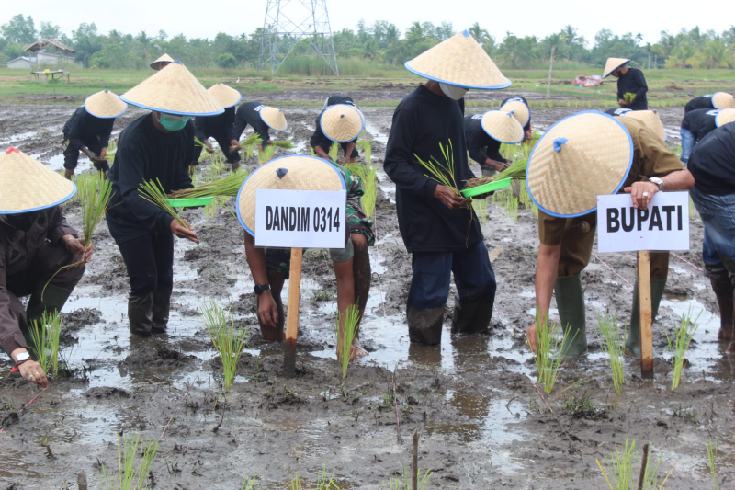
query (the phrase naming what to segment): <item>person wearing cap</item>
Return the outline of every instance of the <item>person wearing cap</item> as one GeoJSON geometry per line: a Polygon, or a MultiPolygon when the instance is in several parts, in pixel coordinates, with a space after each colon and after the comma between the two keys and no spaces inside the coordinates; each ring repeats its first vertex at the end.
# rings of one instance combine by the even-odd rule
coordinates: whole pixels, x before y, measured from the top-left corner
{"type": "Polygon", "coordinates": [[[170,63],[176,62],[170,55],[166,54],[168,53],[164,53],[158,58],[149,64],[153,70],[158,71],[170,63]]]}
{"type": "Polygon", "coordinates": [[[647,93],[648,89],[647,83],[642,71],[638,69],[629,66],[629,59],[621,58],[608,58],[606,62],[603,78],[613,74],[617,79],[617,97],[619,106],[629,108],[633,110],[643,110],[648,109],[647,93]]]}
{"type": "Polygon", "coordinates": [[[236,111],[232,131],[232,139],[238,142],[248,124],[260,138],[260,150],[263,151],[270,143],[270,137],[269,130],[272,129],[276,131],[285,131],[288,126],[284,113],[277,108],[266,106],[259,102],[253,101],[241,104],[236,111]]]}
{"type": "Polygon", "coordinates": [[[108,143],[115,120],[126,110],[127,106],[118,96],[108,90],[104,90],[87,97],[83,106],[76,109],[70,119],[66,121],[62,130],[64,142],[64,173],[66,178],[71,179],[77,166],[80,150],[88,155],[97,169],[106,172],[108,168],[106,157],[108,143]]]}
{"type": "MultiPolygon", "coordinates": [[[[585,111],[566,118],[553,125],[541,139],[529,158],[527,169],[527,185],[530,196],[539,207],[538,220],[539,242],[536,272],[536,317],[541,326],[546,324],[552,293],[555,289],[561,327],[569,331],[570,341],[562,357],[575,359],[587,351],[583,289],[580,274],[589,262],[595,237],[596,217],[596,197],[621,191],[630,193],[633,207],[646,208],[657,191],[689,189],[694,183],[693,177],[666,147],[660,137],[639,120],[627,117],[614,118],[597,111],[585,111]],[[559,189],[576,189],[577,192],[559,192],[559,189]],[[595,168],[590,168],[590,161],[599,163],[595,168]]],[[[668,253],[651,253],[651,287],[652,313],[655,318],[663,292],[668,272],[668,253]]],[[[640,355],[639,340],[638,294],[635,287],[630,329],[625,348],[630,354],[640,355]]],[[[536,322],[528,328],[528,341],[534,351],[536,346],[536,322]]]]}
{"type": "Polygon", "coordinates": [[[684,108],[685,114],[692,110],[701,109],[716,109],[735,108],[735,97],[728,93],[724,92],[717,92],[711,95],[699,96],[693,98],[688,101],[684,108]]]}
{"type": "Polygon", "coordinates": [[[722,109],[718,115],[717,128],[708,133],[695,147],[687,167],[695,177],[695,186],[691,196],[704,225],[703,259],[707,276],[716,295],[720,317],[720,327],[717,338],[721,341],[730,341],[727,352],[735,354],[735,314],[734,310],[735,274],[735,212],[735,114],[735,109],[722,109]],[[722,117],[727,115],[731,116],[727,120],[722,117]]]}
{"type": "Polygon", "coordinates": [[[531,124],[531,112],[526,98],[522,96],[511,96],[504,99],[501,103],[500,110],[513,113],[516,118],[523,128],[524,132],[524,137],[523,141],[531,141],[533,136],[533,132],[531,124]]]}
{"type": "Polygon", "coordinates": [[[339,159],[339,163],[354,163],[359,155],[356,148],[356,141],[359,134],[364,128],[365,121],[362,112],[357,108],[353,99],[348,96],[331,96],[326,99],[321,112],[315,122],[315,129],[310,139],[310,144],[316,155],[322,158],[330,159],[330,152],[334,143],[340,144],[344,154],[343,158],[339,159]],[[341,134],[345,130],[345,135],[341,134]],[[356,127],[360,129],[355,131],[356,127]]]}
{"type": "Polygon", "coordinates": [[[464,131],[470,158],[479,164],[483,176],[491,176],[507,167],[508,163],[500,152],[501,143],[519,144],[524,138],[524,129],[515,117],[513,111],[508,112],[501,110],[491,110],[483,114],[479,114],[464,118],[464,131]]]}
{"type": "Polygon", "coordinates": [[[47,385],[46,374],[38,363],[29,356],[27,337],[31,325],[45,313],[59,312],[84,273],[84,265],[92,256],[92,246],[84,247],[76,231],[65,222],[60,205],[73,197],[77,189],[72,182],[58,175],[39,162],[11,147],[0,158],[0,260],[0,346],[13,360],[21,376],[25,379],[43,386],[47,385]],[[20,299],[29,296],[26,309],[20,299]]]}
{"type": "Polygon", "coordinates": [[[220,148],[232,170],[236,170],[240,164],[239,143],[238,139],[233,138],[232,130],[235,119],[235,107],[242,98],[238,91],[224,84],[215,84],[208,89],[209,94],[225,109],[222,114],[215,116],[198,117],[194,119],[195,137],[193,156],[191,160],[192,164],[197,163],[203,147],[206,147],[208,154],[214,151],[209,140],[210,136],[219,143],[220,148]]]}
{"type": "Polygon", "coordinates": [[[196,233],[173,218],[163,210],[140,196],[139,189],[142,183],[157,180],[166,194],[178,189],[190,188],[192,184],[187,169],[191,152],[191,136],[185,129],[190,118],[221,114],[223,110],[221,106],[187,69],[182,63],[171,63],[121,96],[127,103],[151,111],[134,121],[121,133],[114,164],[109,174],[113,192],[107,212],[108,229],[116,242],[126,265],[130,282],[130,292],[128,309],[131,334],[141,336],[165,332],[168,320],[173,281],[174,235],[198,242],[196,233]]]}
{"type": "Polygon", "coordinates": [[[452,272],[458,291],[452,331],[465,334],[486,332],[490,324],[496,286],[495,277],[477,217],[468,201],[458,194],[458,190],[438,183],[417,160],[444,159],[439,145],[450,145],[454,168],[453,178],[461,189],[474,176],[469,168],[467,144],[464,131],[462,99],[470,88],[487,90],[504,88],[511,84],[467,30],[438,44],[405,64],[406,69],[428,80],[401,101],[393,115],[384,164],[384,169],[396,186],[396,205],[401,235],[408,252],[412,254],[412,278],[407,304],[407,319],[411,342],[435,346],[440,343],[452,272]]]}

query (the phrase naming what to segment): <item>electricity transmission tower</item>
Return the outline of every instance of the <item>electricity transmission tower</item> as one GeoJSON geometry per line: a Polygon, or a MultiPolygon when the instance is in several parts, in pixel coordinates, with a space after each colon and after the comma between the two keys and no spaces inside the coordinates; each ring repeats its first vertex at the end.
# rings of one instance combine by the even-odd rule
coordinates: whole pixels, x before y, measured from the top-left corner
{"type": "Polygon", "coordinates": [[[339,75],[326,0],[267,0],[264,27],[261,42],[261,49],[260,58],[262,67],[270,65],[272,73],[276,73],[279,68],[302,40],[308,40],[309,44],[313,50],[326,64],[335,75],[339,75]]]}

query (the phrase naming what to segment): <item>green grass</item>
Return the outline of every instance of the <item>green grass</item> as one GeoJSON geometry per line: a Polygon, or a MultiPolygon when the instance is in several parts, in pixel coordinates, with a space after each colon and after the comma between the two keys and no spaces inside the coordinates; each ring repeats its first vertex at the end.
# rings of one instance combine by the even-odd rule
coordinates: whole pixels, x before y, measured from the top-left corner
{"type": "Polygon", "coordinates": [[[209,336],[214,347],[219,353],[223,371],[223,389],[226,393],[230,391],[236,374],[238,362],[246,344],[245,331],[236,329],[232,318],[229,312],[225,311],[220,305],[214,302],[211,302],[204,306],[202,311],[209,336]]]}
{"type": "Polygon", "coordinates": [[[707,456],[707,465],[712,483],[713,490],[719,489],[719,480],[717,464],[717,454],[718,450],[716,442],[711,439],[708,439],[706,452],[707,456]]]}
{"type": "Polygon", "coordinates": [[[339,313],[336,323],[337,349],[337,358],[340,369],[340,374],[343,385],[347,376],[349,366],[351,349],[356,336],[360,319],[359,311],[357,305],[349,305],[346,309],[343,315],[339,313]]]}
{"type": "Polygon", "coordinates": [[[150,441],[143,444],[139,434],[130,436],[118,436],[118,467],[117,474],[110,474],[106,466],[102,466],[103,479],[105,480],[105,487],[109,490],[140,490],[151,487],[147,484],[149,473],[158,450],[158,441],[150,441]]]}
{"type": "Polygon", "coordinates": [[[109,180],[100,172],[94,172],[80,175],[76,178],[77,196],[82,208],[83,236],[83,242],[85,246],[91,245],[92,236],[98,225],[105,216],[106,211],[112,191],[112,186],[109,180]]]}
{"type": "Polygon", "coordinates": [[[45,373],[50,374],[54,376],[58,375],[59,369],[60,335],[61,337],[61,318],[58,312],[50,313],[44,312],[40,318],[32,322],[30,333],[32,346],[38,362],[45,373]]]}
{"type": "Polygon", "coordinates": [[[674,334],[674,338],[668,338],[668,347],[673,353],[673,359],[672,382],[671,387],[672,391],[677,389],[680,383],[682,373],[684,366],[686,352],[697,329],[696,325],[687,314],[682,319],[674,334]]]}
{"type": "Polygon", "coordinates": [[[609,490],[629,490],[632,484],[633,472],[632,466],[634,453],[636,445],[635,439],[630,440],[627,437],[622,451],[616,450],[609,458],[609,463],[613,468],[614,473],[609,476],[605,467],[601,461],[597,458],[595,461],[602,475],[609,490]]]}
{"type": "Polygon", "coordinates": [[[620,330],[613,317],[608,315],[598,318],[598,325],[604,340],[604,349],[608,356],[615,394],[621,395],[624,381],[623,353],[623,342],[620,330]]]}
{"type": "Polygon", "coordinates": [[[568,330],[562,331],[558,324],[545,321],[541,321],[541,318],[537,317],[536,326],[536,358],[537,382],[543,389],[546,394],[550,394],[552,392],[556,382],[561,364],[563,360],[562,354],[567,348],[572,339],[568,330]]]}

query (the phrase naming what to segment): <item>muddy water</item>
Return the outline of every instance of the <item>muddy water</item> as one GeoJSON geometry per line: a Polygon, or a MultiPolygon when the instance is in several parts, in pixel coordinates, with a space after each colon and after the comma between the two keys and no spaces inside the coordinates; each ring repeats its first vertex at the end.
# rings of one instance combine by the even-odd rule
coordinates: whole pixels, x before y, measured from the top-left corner
{"type": "MultiPolygon", "coordinates": [[[[394,187],[381,168],[376,223],[378,242],[371,252],[373,281],[361,338],[370,355],[352,367],[344,389],[340,387],[334,353],[335,287],[327,254],[310,250],[305,256],[297,378],[281,376],[282,350],[261,340],[255,319],[251,277],[243,258],[240,228],[226,208],[213,219],[196,210],[186,214],[203,241],[197,246],[177,239],[175,279],[170,328],[166,337],[132,341],[127,330],[127,285],[124,266],[103,223],[95,239],[96,256],[64,310],[66,331],[63,353],[72,374],[57,380],[27,410],[20,407],[38,392],[0,369],[0,417],[5,426],[0,435],[0,481],[15,488],[57,488],[76,481],[76,474],[83,471],[93,488],[102,481],[99,463],[114,466],[119,431],[161,441],[152,473],[157,488],[237,488],[245,477],[258,478],[261,488],[284,488],[297,474],[312,484],[323,467],[349,488],[386,488],[410,462],[410,435],[415,429],[421,432],[419,465],[432,471],[431,488],[599,488],[604,485],[594,459],[604,459],[628,437],[650,443],[671,488],[700,488],[709,484],[704,448],[708,439],[718,441],[722,487],[734,477],[731,431],[734,416],[731,389],[733,367],[716,342],[718,323],[713,297],[703,273],[698,249],[673,257],[667,292],[654,331],[657,361],[654,381],[640,381],[635,361],[627,361],[625,392],[615,398],[596,326],[597,316],[610,313],[624,326],[629,316],[635,257],[621,254],[596,257],[585,272],[590,352],[585,360],[564,366],[555,393],[543,398],[536,390],[533,357],[524,345],[523,332],[534,312],[533,277],[536,240],[534,214],[521,209],[516,220],[491,203],[483,231],[499,283],[492,332],[489,336],[453,338],[446,328],[440,349],[409,346],[404,309],[410,277],[410,259],[402,245],[394,210],[394,187]],[[220,364],[206,336],[199,309],[210,300],[231,308],[238,324],[252,335],[231,394],[222,397],[220,364]],[[670,392],[671,365],[665,343],[684,314],[696,319],[698,327],[680,389],[670,392]]],[[[56,168],[61,151],[53,141],[71,108],[48,107],[49,124],[43,127],[33,122],[37,107],[16,108],[12,118],[0,118],[2,144],[15,144],[56,168]]],[[[366,109],[375,162],[382,161],[392,109],[366,109]]],[[[288,138],[304,150],[317,111],[291,110],[288,138]]],[[[535,111],[534,120],[541,130],[564,111],[535,111]]],[[[667,127],[673,134],[680,114],[663,112],[667,127]]],[[[65,212],[70,222],[79,225],[79,208],[71,203],[65,212]]],[[[692,244],[701,244],[701,222],[692,223],[692,244]]]]}

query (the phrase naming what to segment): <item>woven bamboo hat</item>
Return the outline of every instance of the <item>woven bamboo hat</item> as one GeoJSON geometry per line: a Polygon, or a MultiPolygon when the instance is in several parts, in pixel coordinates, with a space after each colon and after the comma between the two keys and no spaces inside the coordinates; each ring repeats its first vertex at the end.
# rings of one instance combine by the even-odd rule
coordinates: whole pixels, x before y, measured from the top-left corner
{"type": "Polygon", "coordinates": [[[620,116],[640,121],[646,127],[660,137],[661,141],[665,141],[665,135],[664,126],[661,119],[656,111],[652,110],[632,110],[622,113],[620,116]]]}
{"type": "Polygon", "coordinates": [[[337,104],[328,107],[323,111],[320,120],[322,131],[329,140],[341,143],[355,140],[359,134],[363,131],[365,123],[364,117],[359,109],[353,105],[345,104],[337,104]]]}
{"type": "Polygon", "coordinates": [[[612,57],[607,59],[605,65],[604,69],[603,78],[608,76],[617,68],[629,62],[631,60],[624,58],[614,58],[612,57]]]}
{"type": "Polygon", "coordinates": [[[234,106],[239,103],[242,97],[239,91],[225,84],[215,84],[207,89],[210,95],[224,108],[229,108],[234,106]]]}
{"type": "Polygon", "coordinates": [[[716,126],[719,127],[732,122],[735,121],[735,108],[728,108],[724,109],[721,109],[716,116],[716,126]]]}
{"type": "Polygon", "coordinates": [[[504,143],[518,143],[522,141],[524,137],[524,130],[520,123],[516,118],[513,111],[495,110],[490,110],[483,114],[481,121],[482,128],[490,137],[499,142],[504,143]]]}
{"type": "Polygon", "coordinates": [[[534,203],[547,214],[564,218],[580,216],[596,210],[596,196],[616,193],[626,180],[633,160],[634,149],[631,137],[623,125],[614,118],[599,111],[584,111],[568,117],[554,124],[540,139],[530,154],[527,165],[527,189],[534,203]]]}
{"type": "Polygon", "coordinates": [[[512,82],[505,77],[490,57],[476,40],[466,30],[448,39],[443,41],[404,64],[408,70],[424,78],[451,85],[474,89],[498,89],[510,86],[512,82]]]}
{"type": "Polygon", "coordinates": [[[54,172],[44,165],[13,147],[9,147],[0,157],[0,214],[14,214],[41,210],[56,206],[72,198],[76,192],[76,188],[73,182],[54,172]]]}
{"type": "Polygon", "coordinates": [[[525,127],[529,120],[530,116],[530,112],[528,106],[524,103],[522,99],[518,98],[511,98],[504,103],[501,107],[501,110],[508,112],[512,111],[514,116],[518,121],[522,127],[525,127]]]}
{"type": "Polygon", "coordinates": [[[129,90],[120,98],[129,104],[146,109],[182,116],[208,116],[220,114],[225,111],[220,105],[188,70],[184,64],[174,62],[168,64],[160,70],[129,90]]]}
{"type": "Polygon", "coordinates": [[[285,114],[279,109],[267,106],[261,106],[261,108],[257,109],[261,119],[265,122],[268,127],[277,131],[285,131],[288,126],[285,114]]]}
{"type": "Polygon", "coordinates": [[[121,100],[119,96],[108,90],[104,90],[87,97],[84,103],[85,110],[94,117],[102,119],[113,119],[119,117],[127,108],[127,104],[121,100]]]}
{"type": "Polygon", "coordinates": [[[164,53],[150,64],[151,68],[155,70],[159,70],[165,66],[166,64],[176,62],[171,56],[166,53],[164,53]]]}
{"type": "Polygon", "coordinates": [[[735,108],[735,97],[728,93],[724,92],[718,92],[712,95],[712,103],[714,108],[720,109],[731,108],[735,108]]]}
{"type": "Polygon", "coordinates": [[[326,160],[309,155],[289,155],[276,158],[258,168],[247,177],[239,191],[236,200],[236,212],[241,225],[249,234],[254,235],[255,230],[256,190],[262,189],[319,190],[340,190],[345,189],[345,183],[342,175],[336,167],[326,160]]]}

